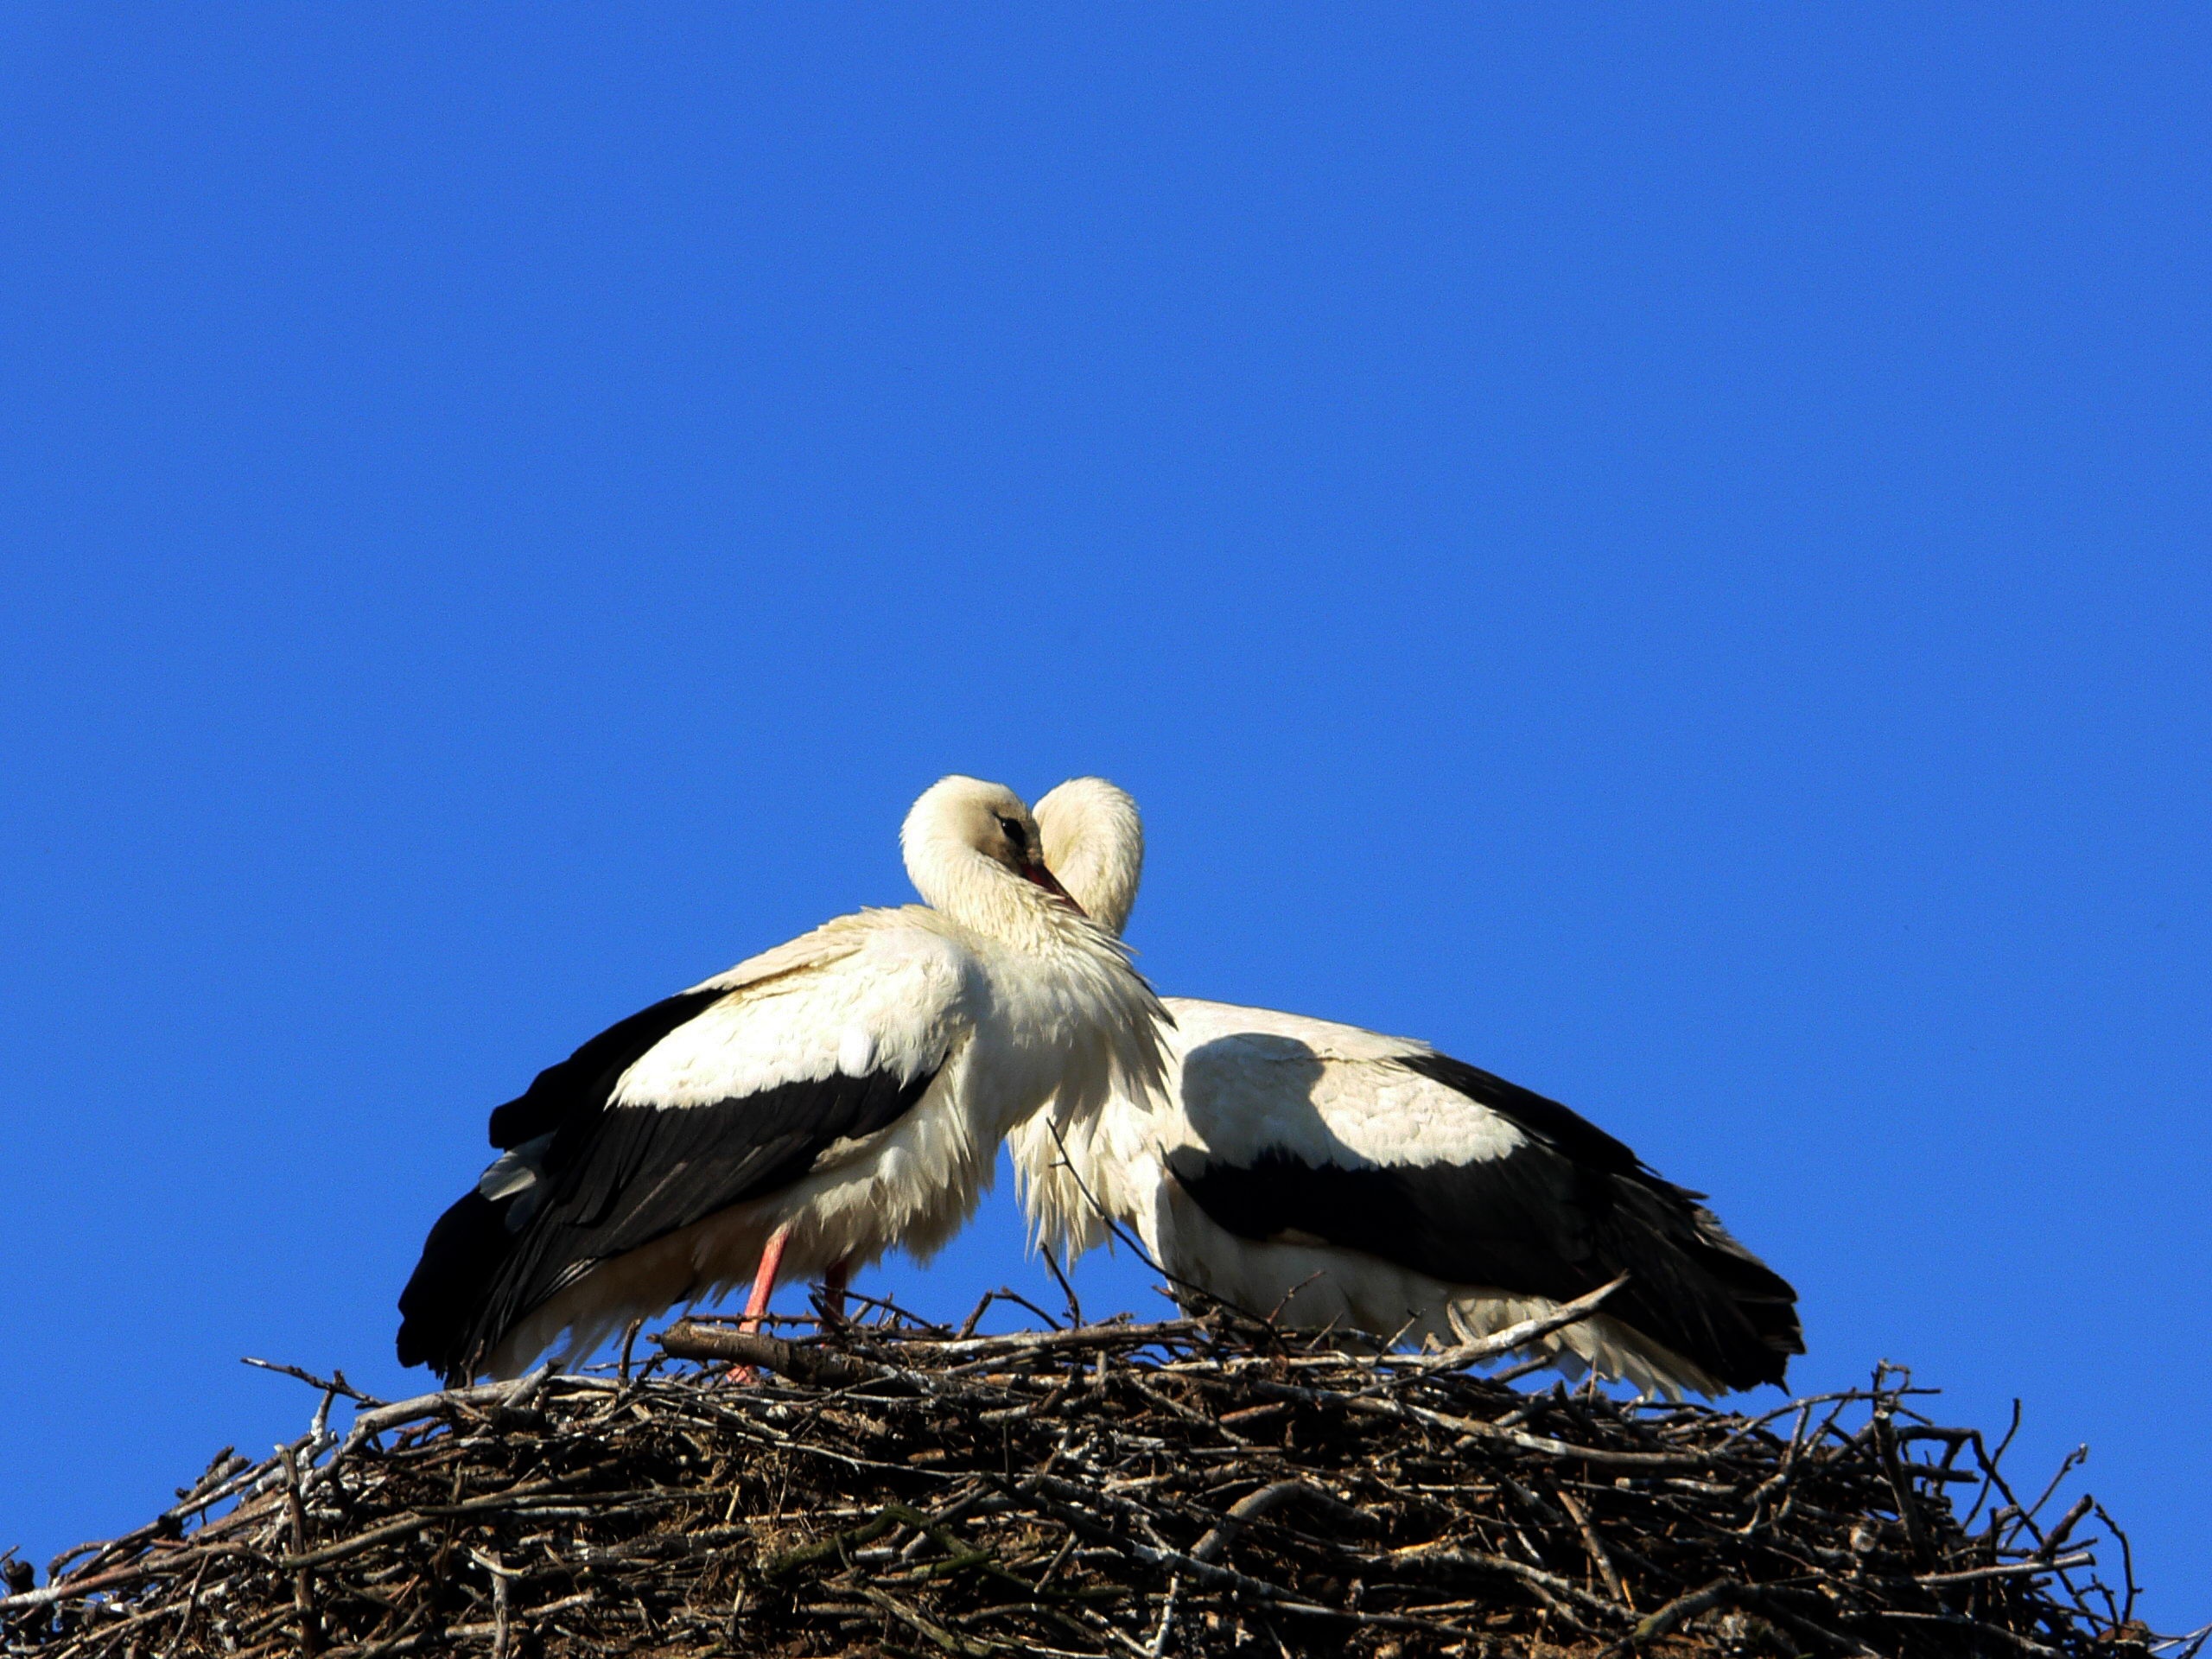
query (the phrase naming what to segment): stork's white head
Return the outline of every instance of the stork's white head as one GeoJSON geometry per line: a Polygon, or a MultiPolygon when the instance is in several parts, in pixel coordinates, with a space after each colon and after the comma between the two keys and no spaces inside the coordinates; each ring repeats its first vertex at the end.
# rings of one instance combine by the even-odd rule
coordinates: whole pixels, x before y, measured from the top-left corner
{"type": "Polygon", "coordinates": [[[1028,807],[1006,786],[955,773],[938,781],[918,799],[901,829],[901,845],[909,877],[929,905],[968,925],[998,931],[992,925],[1012,906],[1027,906],[1041,900],[1081,911],[1047,865],[1043,851],[1043,837],[1028,807]]]}
{"type": "Polygon", "coordinates": [[[1034,817],[1042,832],[1043,859],[1087,914],[1117,935],[1125,930],[1141,878],[1144,849],[1141,820],[1135,801],[1126,791],[1102,778],[1088,777],[1067,780],[1047,793],[1038,804],[1034,817]]]}

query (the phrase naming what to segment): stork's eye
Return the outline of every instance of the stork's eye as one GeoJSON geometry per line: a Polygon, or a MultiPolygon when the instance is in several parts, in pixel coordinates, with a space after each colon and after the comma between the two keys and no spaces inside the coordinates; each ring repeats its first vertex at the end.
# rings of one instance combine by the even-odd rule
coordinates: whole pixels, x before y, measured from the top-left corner
{"type": "Polygon", "coordinates": [[[1026,833],[1020,821],[1003,816],[997,816],[997,822],[1009,842],[1018,849],[1026,847],[1026,833]]]}

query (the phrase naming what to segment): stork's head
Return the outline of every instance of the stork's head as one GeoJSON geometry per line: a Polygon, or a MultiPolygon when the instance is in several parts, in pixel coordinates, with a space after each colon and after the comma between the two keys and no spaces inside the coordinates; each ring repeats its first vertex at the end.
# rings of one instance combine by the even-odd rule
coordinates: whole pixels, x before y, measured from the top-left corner
{"type": "Polygon", "coordinates": [[[939,909],[957,910],[959,901],[951,898],[961,869],[972,869],[978,856],[1081,912],[1045,862],[1043,837],[1027,805],[1007,786],[957,774],[943,779],[919,797],[901,830],[901,841],[910,876],[925,898],[939,909]]]}
{"type": "Polygon", "coordinates": [[[1125,929],[1141,878],[1144,849],[1142,823],[1136,804],[1129,794],[1103,778],[1087,777],[1068,779],[1047,793],[1039,803],[1034,814],[1042,832],[1045,859],[1088,915],[1117,935],[1125,929]]]}

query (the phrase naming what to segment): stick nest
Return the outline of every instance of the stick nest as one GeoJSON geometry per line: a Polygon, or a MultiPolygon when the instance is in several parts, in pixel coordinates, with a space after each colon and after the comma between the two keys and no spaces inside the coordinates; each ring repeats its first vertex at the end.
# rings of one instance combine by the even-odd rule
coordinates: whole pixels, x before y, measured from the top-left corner
{"type": "Polygon", "coordinates": [[[639,1370],[532,1377],[385,1404],[298,1371],[325,1393],[310,1434],[257,1465],[226,1452],[157,1520],[118,1540],[68,1552],[36,1588],[29,1564],[5,1559],[0,1649],[38,1659],[270,1655],[361,1659],[435,1651],[521,1659],[555,1656],[892,1656],[1451,1655],[2195,1655],[2137,1624],[2124,1538],[2086,1496],[2052,1520],[2051,1495],[2017,1494],[1981,1433],[1929,1421],[1903,1372],[1884,1368],[1866,1389],[1800,1400],[1754,1417],[1557,1388],[1535,1394],[1414,1356],[1351,1352],[1216,1318],[976,1338],[887,1313],[875,1323],[788,1343],[688,1319],[639,1370]],[[2086,1534],[2101,1525],[2120,1558],[2107,1588],[2086,1534]],[[348,1430],[328,1426],[338,1397],[359,1402],[348,1430]],[[734,1359],[774,1375],[731,1377],[734,1359]]]}

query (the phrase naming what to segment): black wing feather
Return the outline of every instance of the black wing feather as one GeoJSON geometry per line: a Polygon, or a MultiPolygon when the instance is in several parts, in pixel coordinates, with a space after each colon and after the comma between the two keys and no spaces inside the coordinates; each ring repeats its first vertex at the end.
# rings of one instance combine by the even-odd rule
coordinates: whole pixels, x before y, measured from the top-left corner
{"type": "Polygon", "coordinates": [[[601,1033],[493,1115],[493,1144],[522,1151],[536,1178],[520,1191],[494,1199],[473,1190],[440,1217],[400,1300],[399,1357],[403,1364],[429,1363],[452,1382],[466,1382],[516,1322],[594,1267],[736,1205],[774,1192],[800,1179],[834,1142],[873,1134],[900,1118],[927,1091],[938,1065],[904,1080],[891,1071],[793,1082],[701,1107],[610,1106],[608,1099],[623,1073],[656,1044],[728,994],[708,990],[667,999],[601,1033]]]}
{"type": "Polygon", "coordinates": [[[1230,1232],[1259,1242],[1296,1231],[1394,1262],[1445,1281],[1563,1301],[1598,1288],[1626,1270],[1630,1281],[1605,1304],[1606,1313],[1690,1360],[1732,1389],[1783,1381],[1788,1356],[1803,1351],[1792,1287],[1737,1243],[1694,1195],[1653,1175],[1630,1148],[1558,1103],[1446,1056],[1415,1055],[1397,1062],[1510,1117],[1529,1138],[1508,1155],[1470,1163],[1313,1164],[1277,1148],[1243,1166],[1186,1157],[1173,1172],[1208,1215],[1230,1232]]]}
{"type": "Polygon", "coordinates": [[[727,991],[709,988],[683,992],[664,999],[623,1020],[582,1044],[569,1058],[541,1071],[523,1095],[493,1109],[489,1122],[489,1142],[496,1148],[511,1149],[540,1135],[556,1131],[604,1102],[622,1073],[667,1036],[727,995],[727,991]]]}
{"type": "Polygon", "coordinates": [[[1630,1177],[1649,1173],[1634,1151],[1563,1104],[1454,1058],[1433,1052],[1402,1057],[1397,1063],[1509,1118],[1522,1129],[1556,1147],[1582,1167],[1630,1177]]]}

